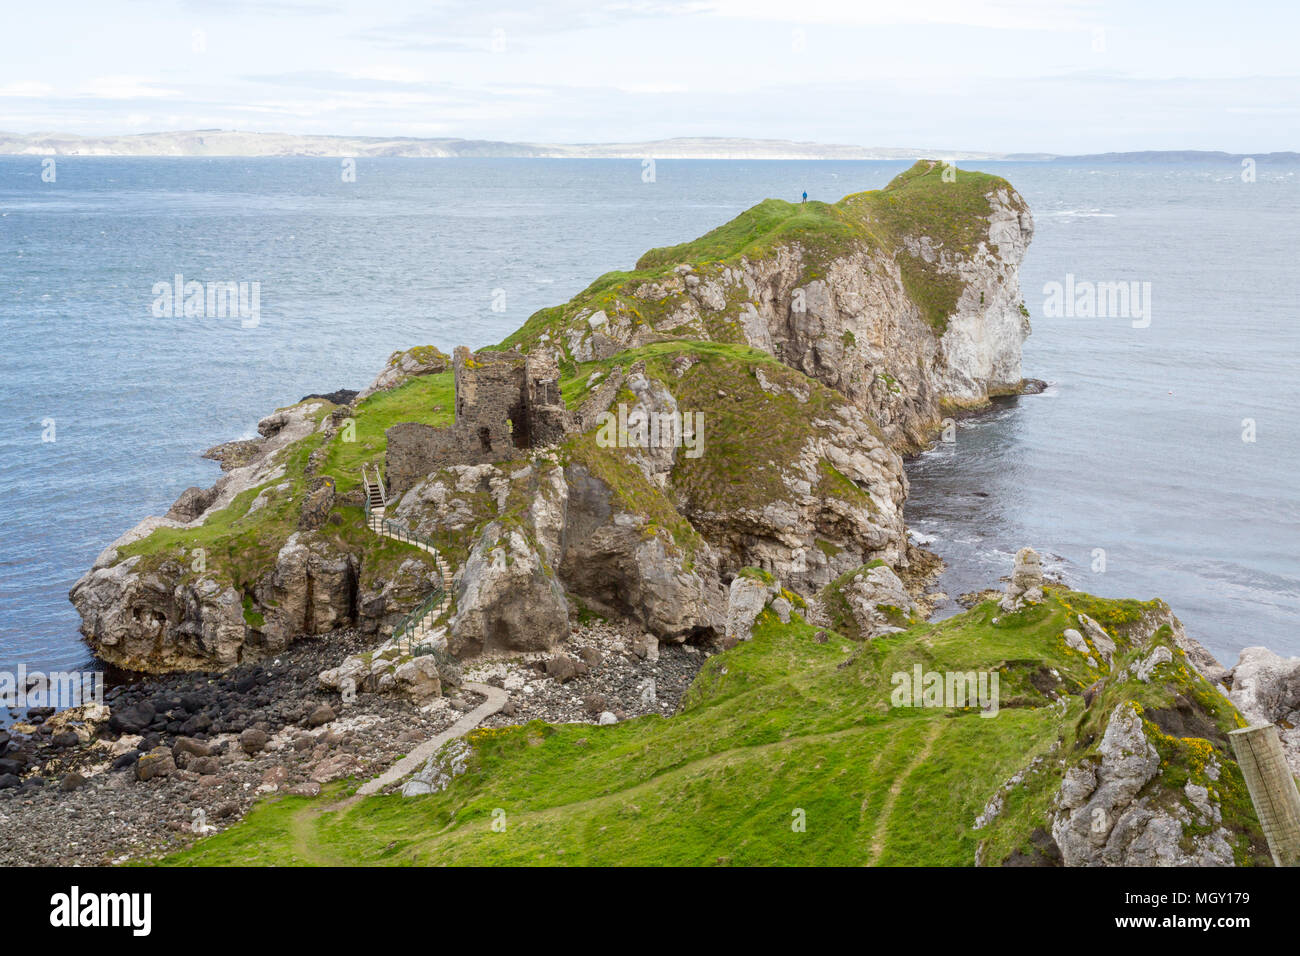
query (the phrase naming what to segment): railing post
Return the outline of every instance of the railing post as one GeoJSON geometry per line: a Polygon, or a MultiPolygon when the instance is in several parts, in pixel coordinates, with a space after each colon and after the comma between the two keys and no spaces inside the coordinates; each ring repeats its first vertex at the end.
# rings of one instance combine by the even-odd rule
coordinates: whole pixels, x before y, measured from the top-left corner
{"type": "Polygon", "coordinates": [[[1232,731],[1228,735],[1268,844],[1275,866],[1300,866],[1300,794],[1285,757],[1276,727],[1270,723],[1263,723],[1232,731]]]}

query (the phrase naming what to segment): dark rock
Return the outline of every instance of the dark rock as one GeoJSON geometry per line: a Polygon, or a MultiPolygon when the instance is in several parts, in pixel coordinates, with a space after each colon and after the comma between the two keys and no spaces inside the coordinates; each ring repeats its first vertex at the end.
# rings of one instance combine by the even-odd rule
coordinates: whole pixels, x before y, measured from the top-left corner
{"type": "Polygon", "coordinates": [[[550,677],[562,683],[572,680],[578,676],[578,665],[574,659],[566,655],[558,655],[547,660],[545,664],[545,673],[550,677]]]}
{"type": "Polygon", "coordinates": [[[80,743],[80,739],[76,733],[72,731],[65,731],[52,735],[50,742],[52,746],[62,749],[76,746],[80,743]]]}
{"type": "Polygon", "coordinates": [[[240,747],[246,754],[253,755],[264,749],[269,739],[269,735],[265,731],[255,728],[249,728],[240,733],[240,747]]]}
{"type": "Polygon", "coordinates": [[[332,707],[327,704],[321,704],[312,710],[308,718],[308,724],[312,727],[319,727],[334,720],[336,716],[332,707]]]}
{"type": "Polygon", "coordinates": [[[62,780],[60,784],[60,789],[65,792],[69,792],[78,789],[86,783],[86,778],[79,773],[74,771],[66,775],[62,780]]]}
{"type": "Polygon", "coordinates": [[[359,393],[358,390],[344,389],[336,390],[330,393],[314,393],[303,397],[299,403],[314,399],[322,399],[330,402],[334,404],[343,406],[350,405],[359,393]]]}
{"type": "Polygon", "coordinates": [[[12,773],[0,773],[0,790],[17,788],[21,785],[21,781],[19,777],[12,773]]]}
{"type": "Polygon", "coordinates": [[[601,694],[594,694],[584,697],[583,702],[584,711],[588,714],[595,715],[599,714],[607,709],[607,701],[605,696],[601,694]]]}
{"type": "Polygon", "coordinates": [[[133,767],[141,755],[139,750],[135,751],[130,751],[119,756],[115,759],[111,765],[113,770],[127,769],[133,767]]]}
{"type": "Polygon", "coordinates": [[[333,480],[328,477],[318,477],[302,502],[298,527],[303,530],[315,530],[323,527],[335,505],[335,488],[333,480]]]}
{"type": "Polygon", "coordinates": [[[218,491],[216,487],[205,489],[196,486],[192,486],[184,490],[164,516],[168,519],[187,523],[197,519],[209,508],[218,495],[218,491]]]}
{"type": "Polygon", "coordinates": [[[145,730],[155,720],[155,711],[153,705],[146,701],[142,701],[113,712],[109,720],[109,725],[111,729],[120,733],[138,734],[145,730]]]}

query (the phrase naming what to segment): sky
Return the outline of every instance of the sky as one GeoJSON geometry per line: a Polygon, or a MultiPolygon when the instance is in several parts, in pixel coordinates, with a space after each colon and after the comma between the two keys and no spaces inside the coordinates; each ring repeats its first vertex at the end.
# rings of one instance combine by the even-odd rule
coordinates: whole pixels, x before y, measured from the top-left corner
{"type": "Polygon", "coordinates": [[[983,0],[619,0],[615,2],[423,0],[61,0],[57,5],[6,0],[0,50],[0,130],[98,135],[213,128],[295,133],[472,138],[545,143],[632,142],[682,136],[725,136],[933,149],[1079,153],[1142,149],[1217,149],[1246,153],[1300,149],[1299,3],[1274,0],[1265,3],[983,0]]]}

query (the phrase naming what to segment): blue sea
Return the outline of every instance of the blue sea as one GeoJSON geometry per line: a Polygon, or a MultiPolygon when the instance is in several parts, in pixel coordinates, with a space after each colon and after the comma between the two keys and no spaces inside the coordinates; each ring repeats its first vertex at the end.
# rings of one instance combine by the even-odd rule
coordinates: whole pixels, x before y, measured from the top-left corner
{"type": "MultiPolygon", "coordinates": [[[[48,183],[39,157],[0,157],[0,331],[4,345],[0,421],[0,667],[73,668],[90,662],[67,591],[100,550],[146,515],[163,513],[186,486],[211,484],[220,471],[198,453],[223,441],[252,435],[258,418],[309,393],[366,386],[392,350],[418,344],[481,346],[498,341],[539,308],[563,302],[607,270],[630,267],[645,249],[697,236],[767,196],[824,199],[882,186],[908,164],[888,162],[660,161],[646,183],[640,161],[360,159],[349,183],[338,159],[60,158],[48,183]],[[179,274],[187,280],[260,283],[260,321],[153,317],[154,286],[179,274]]],[[[1300,183],[1296,167],[1260,167],[1250,183],[1236,164],[971,163],[1010,179],[1033,209],[1038,230],[1020,276],[1035,330],[1025,347],[1024,371],[1052,386],[960,424],[955,440],[911,461],[908,521],[950,565],[939,586],[952,595],[997,584],[1019,546],[1032,545],[1072,584],[1102,595],[1165,598],[1196,636],[1230,666],[1243,646],[1261,644],[1300,655],[1300,491],[1296,411],[1300,406],[1300,183]],[[1150,326],[1136,329],[1129,317],[1046,317],[1044,287],[1069,275],[1087,282],[1150,282],[1150,326]]]]}

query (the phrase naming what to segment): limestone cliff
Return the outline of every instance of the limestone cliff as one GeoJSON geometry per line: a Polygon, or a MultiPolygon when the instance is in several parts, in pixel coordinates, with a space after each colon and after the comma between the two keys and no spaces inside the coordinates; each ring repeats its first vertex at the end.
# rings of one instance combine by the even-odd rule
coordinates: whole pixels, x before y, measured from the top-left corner
{"type": "Polygon", "coordinates": [[[1033,219],[1023,199],[1004,179],[922,161],[880,190],[850,195],[835,204],[766,201],[695,241],[646,253],[631,272],[606,274],[566,305],[537,313],[507,344],[556,347],[575,363],[606,358],[624,349],[667,339],[689,338],[751,345],[850,398],[901,450],[920,447],[949,407],[969,407],[1022,388],[1021,347],[1030,330],[1017,272],[1033,234],[1033,219]]]}

